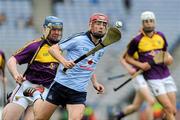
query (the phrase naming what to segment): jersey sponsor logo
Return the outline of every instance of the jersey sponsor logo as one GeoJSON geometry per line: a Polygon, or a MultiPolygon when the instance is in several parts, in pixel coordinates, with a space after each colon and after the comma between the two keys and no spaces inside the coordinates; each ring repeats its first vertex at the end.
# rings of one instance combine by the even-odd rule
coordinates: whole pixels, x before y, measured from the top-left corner
{"type": "Polygon", "coordinates": [[[104,53],[103,52],[99,52],[98,57],[101,58],[102,57],[104,53]]]}
{"type": "Polygon", "coordinates": [[[85,47],[81,48],[85,51],[89,51],[89,49],[85,47]]]}
{"type": "Polygon", "coordinates": [[[159,93],[159,90],[158,89],[154,90],[157,92],[155,93],[159,93]]]}
{"type": "Polygon", "coordinates": [[[52,100],[52,96],[51,93],[48,97],[48,99],[52,100]]]}
{"type": "Polygon", "coordinates": [[[162,44],[161,40],[157,40],[157,42],[160,46],[162,44]]]}
{"type": "Polygon", "coordinates": [[[49,68],[53,70],[57,68],[57,65],[53,63],[50,63],[49,68]]]}
{"type": "Polygon", "coordinates": [[[154,56],[161,51],[159,50],[151,50],[153,51],[149,52],[149,55],[154,56]]]}
{"type": "Polygon", "coordinates": [[[86,64],[84,65],[80,65],[80,68],[90,71],[93,71],[94,70],[92,66],[92,65],[96,63],[92,60],[92,58],[91,58],[89,59],[88,59],[86,64]]]}

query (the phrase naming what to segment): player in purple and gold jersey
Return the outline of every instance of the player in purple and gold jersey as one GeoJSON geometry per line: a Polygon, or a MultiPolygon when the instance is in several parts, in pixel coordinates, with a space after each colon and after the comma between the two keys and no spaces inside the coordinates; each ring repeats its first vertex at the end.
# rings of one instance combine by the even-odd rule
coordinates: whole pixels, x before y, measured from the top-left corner
{"type": "Polygon", "coordinates": [[[0,80],[5,80],[4,76],[5,78],[5,56],[4,52],[0,50],[0,80]]]}
{"type": "Polygon", "coordinates": [[[163,33],[155,31],[155,16],[153,12],[148,11],[141,13],[142,26],[142,30],[140,34],[135,37],[134,38],[129,45],[128,52],[127,50],[128,55],[126,56],[126,60],[133,65],[143,70],[144,71],[143,75],[144,77],[147,81],[151,89],[157,100],[163,107],[166,114],[166,119],[169,120],[175,120],[174,114],[176,113],[176,86],[172,77],[171,76],[168,68],[167,65],[170,65],[173,61],[173,60],[172,56],[168,53],[167,48],[168,45],[165,37],[163,33]],[[153,57],[160,51],[164,51],[164,62],[160,64],[154,64],[153,61],[153,57]],[[133,55],[137,50],[139,57],[138,61],[134,59],[133,60],[133,55]]]}
{"type": "Polygon", "coordinates": [[[5,76],[5,65],[6,59],[5,61],[5,56],[4,52],[0,50],[0,80],[2,83],[2,85],[3,89],[2,87],[3,93],[1,93],[0,98],[1,100],[3,97],[3,105],[7,104],[6,103],[6,84],[7,80],[5,76]]]}
{"type": "Polygon", "coordinates": [[[3,75],[4,74],[5,64],[5,57],[4,52],[0,50],[0,75],[3,75]]]}
{"type": "MultiPolygon", "coordinates": [[[[155,103],[155,100],[151,93],[147,82],[144,78],[142,74],[140,74],[135,77],[133,81],[134,83],[135,92],[135,96],[133,100],[132,104],[129,105],[125,107],[120,111],[116,113],[115,112],[114,118],[118,120],[120,120],[125,117],[139,110],[145,101],[147,103],[147,107],[146,109],[148,112],[147,120],[154,120],[153,115],[152,107],[155,103]]],[[[127,50],[120,59],[120,61],[123,66],[128,72],[131,75],[135,74],[138,70],[133,66],[128,63],[125,58],[127,54],[127,50]]],[[[138,60],[138,54],[136,51],[133,56],[134,59],[137,60],[138,60]]]]}
{"type": "MultiPolygon", "coordinates": [[[[43,86],[42,92],[42,97],[44,98],[48,89],[54,78],[59,64],[58,61],[51,56],[48,51],[49,47],[50,47],[55,44],[58,43],[62,36],[63,26],[63,22],[59,18],[52,16],[47,16],[45,19],[43,26],[43,36],[40,38],[34,40],[26,45],[22,48],[17,51],[8,61],[7,65],[10,73],[15,80],[18,84],[14,91],[13,92],[11,98],[11,103],[7,104],[3,111],[3,119],[8,120],[19,120],[25,110],[26,110],[23,120],[33,120],[34,116],[32,110],[33,110],[31,104],[33,104],[33,99],[24,97],[23,92],[27,87],[36,87],[43,86]],[[28,64],[27,68],[23,75],[19,72],[17,68],[17,64],[21,65],[22,64],[28,64]]],[[[36,96],[39,97],[40,93],[36,96]]]]}

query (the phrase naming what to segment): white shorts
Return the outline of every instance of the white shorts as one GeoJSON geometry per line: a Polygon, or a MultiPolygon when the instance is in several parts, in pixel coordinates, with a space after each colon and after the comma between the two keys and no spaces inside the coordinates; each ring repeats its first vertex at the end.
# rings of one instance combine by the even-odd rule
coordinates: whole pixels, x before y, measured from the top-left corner
{"type": "Polygon", "coordinates": [[[157,96],[171,92],[176,92],[177,90],[177,88],[175,84],[174,80],[170,75],[169,77],[162,79],[148,80],[148,83],[155,97],[156,96],[157,96]]]}
{"type": "Polygon", "coordinates": [[[138,90],[142,88],[146,88],[144,87],[148,88],[148,85],[146,81],[143,76],[144,75],[139,75],[135,77],[133,81],[134,81],[134,86],[136,90],[138,90]]]}
{"type": "MultiPolygon", "coordinates": [[[[26,97],[23,95],[23,91],[27,88],[29,87],[33,87],[40,86],[36,84],[32,84],[32,83],[28,81],[24,81],[21,86],[19,85],[17,85],[15,89],[14,89],[10,99],[11,101],[12,102],[17,104],[25,108],[25,109],[30,105],[32,105],[33,101],[34,100],[30,97],[26,97]],[[17,99],[18,98],[20,99],[17,99]]],[[[44,92],[42,93],[42,97],[45,99],[47,95],[49,89],[45,88],[44,92]]]]}

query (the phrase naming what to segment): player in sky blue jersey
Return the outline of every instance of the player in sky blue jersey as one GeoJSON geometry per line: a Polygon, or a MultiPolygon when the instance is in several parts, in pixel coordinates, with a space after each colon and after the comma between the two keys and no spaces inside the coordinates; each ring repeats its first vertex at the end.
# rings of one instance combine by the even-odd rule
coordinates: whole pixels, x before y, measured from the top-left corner
{"type": "MultiPolygon", "coordinates": [[[[82,117],[84,112],[85,107],[86,95],[86,88],[90,79],[92,76],[98,62],[102,56],[104,52],[104,49],[98,51],[94,54],[84,59],[78,63],[76,65],[73,61],[86,53],[92,49],[100,42],[101,42],[101,38],[105,35],[108,28],[108,17],[105,15],[101,13],[94,13],[90,18],[89,25],[89,29],[87,32],[76,35],[71,37],[67,40],[61,43],[57,44],[53,46],[49,49],[50,54],[55,58],[62,64],[59,68],[56,75],[55,80],[52,84],[49,91],[46,99],[40,107],[39,105],[39,112],[35,119],[38,120],[48,120],[59,105],[66,107],[68,112],[68,119],[71,120],[81,120],[82,117]],[[64,56],[60,55],[61,51],[67,51],[67,54],[64,56]],[[62,71],[64,67],[68,69],[66,73],[66,74],[62,71]]],[[[101,93],[102,91],[103,93],[103,87],[100,87],[95,89],[101,93]]],[[[38,100],[41,101],[41,99],[37,99],[36,102],[37,104],[38,100]]],[[[35,91],[33,94],[34,95],[35,91]]]]}

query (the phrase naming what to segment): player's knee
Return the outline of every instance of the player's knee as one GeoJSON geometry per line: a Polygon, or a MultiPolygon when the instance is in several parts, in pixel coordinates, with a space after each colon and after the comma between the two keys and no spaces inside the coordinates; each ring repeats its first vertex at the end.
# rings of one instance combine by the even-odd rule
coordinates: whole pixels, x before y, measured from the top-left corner
{"type": "Polygon", "coordinates": [[[166,106],[163,106],[166,113],[170,114],[174,114],[175,113],[175,109],[174,111],[173,106],[169,105],[164,105],[166,106]]]}
{"type": "Polygon", "coordinates": [[[17,113],[13,114],[15,113],[8,110],[10,109],[7,107],[5,107],[2,112],[2,120],[19,120],[20,116],[20,114],[15,114],[17,113]]]}
{"type": "Polygon", "coordinates": [[[43,117],[45,116],[41,116],[36,114],[34,115],[35,119],[36,120],[48,120],[43,117]]]}
{"type": "Polygon", "coordinates": [[[34,110],[34,116],[35,120],[49,120],[50,117],[49,116],[36,112],[36,114],[34,110]]]}
{"type": "Polygon", "coordinates": [[[7,112],[5,107],[2,112],[2,120],[6,120],[6,114],[7,112]]]}
{"type": "Polygon", "coordinates": [[[35,108],[34,110],[34,116],[35,120],[46,120],[45,117],[46,116],[41,115],[35,108]]]}
{"type": "Polygon", "coordinates": [[[68,120],[81,120],[83,118],[83,114],[78,114],[80,115],[77,114],[68,118],[70,119],[68,120]]]}
{"type": "Polygon", "coordinates": [[[173,107],[173,115],[175,116],[177,112],[177,111],[176,107],[173,107]]]}
{"type": "Polygon", "coordinates": [[[152,105],[156,104],[157,102],[155,98],[152,98],[150,102],[151,102],[152,105]]]}
{"type": "Polygon", "coordinates": [[[155,100],[150,100],[152,101],[148,101],[149,106],[153,106],[157,103],[156,102],[155,100]]]}

